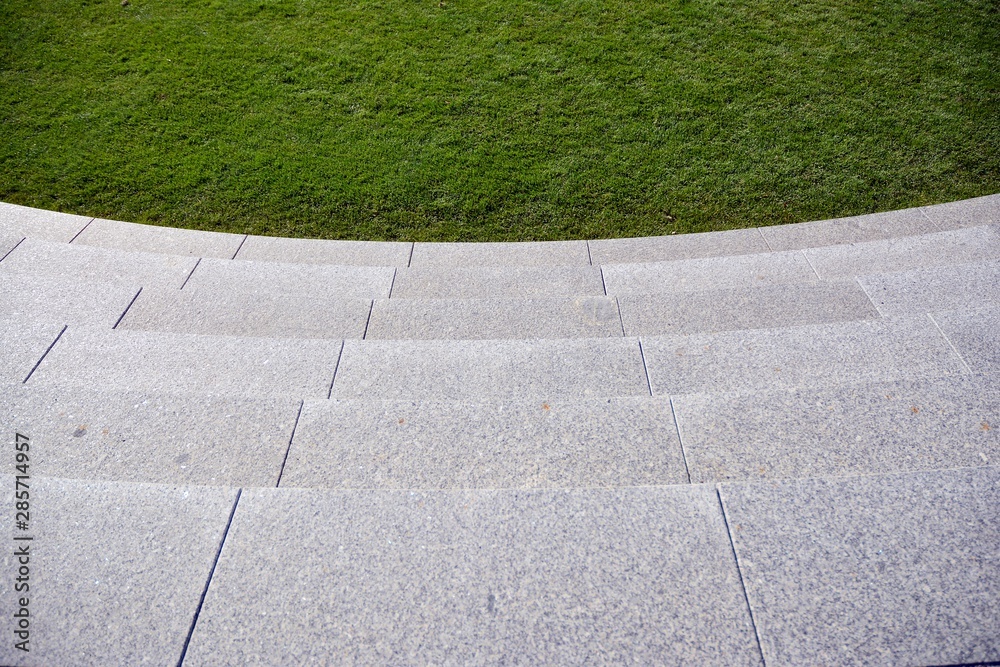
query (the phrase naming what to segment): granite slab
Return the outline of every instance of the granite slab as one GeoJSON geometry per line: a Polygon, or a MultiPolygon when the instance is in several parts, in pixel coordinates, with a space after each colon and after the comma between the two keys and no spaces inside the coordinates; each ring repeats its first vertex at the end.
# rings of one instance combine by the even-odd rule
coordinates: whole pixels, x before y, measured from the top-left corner
{"type": "Polygon", "coordinates": [[[321,488],[440,489],[476,488],[611,487],[688,483],[669,400],[642,398],[567,401],[496,401],[491,403],[411,401],[309,401],[304,406],[281,481],[282,486],[321,488]]]}
{"type": "Polygon", "coordinates": [[[332,492],[315,490],[245,490],[187,653],[185,665],[306,664],[336,661],[353,664],[562,664],[761,665],[761,661],[716,494],[709,486],[631,489],[332,492]]]}
{"type": "MultiPolygon", "coordinates": [[[[236,497],[235,489],[124,484],[31,477],[30,484],[30,542],[8,543],[0,576],[3,612],[0,624],[5,640],[0,645],[0,663],[7,665],[61,666],[177,664],[223,537],[236,497]],[[15,579],[15,546],[29,545],[28,599],[30,612],[29,653],[14,648],[15,579]]],[[[13,527],[14,483],[12,476],[2,475],[0,534],[21,534],[13,527]]]]}
{"type": "Polygon", "coordinates": [[[673,402],[692,482],[703,482],[885,473],[994,465],[1000,465],[1000,387],[990,375],[953,377],[866,384],[851,387],[813,388],[794,391],[762,391],[746,394],[692,394],[674,397],[673,402]]]}
{"type": "Polygon", "coordinates": [[[721,485],[720,491],[767,665],[967,665],[1000,661],[1000,559],[997,547],[1000,541],[1000,467],[872,476],[721,485]]]}
{"type": "Polygon", "coordinates": [[[406,267],[408,264],[413,244],[408,242],[383,242],[287,238],[256,236],[248,236],[235,258],[243,260],[291,263],[382,266],[406,267]]]}
{"type": "Polygon", "coordinates": [[[790,389],[858,384],[866,382],[968,374],[966,366],[927,316],[916,316],[774,329],[642,338],[642,346],[653,395],[759,391],[769,389],[790,389]]]}
{"type": "Polygon", "coordinates": [[[978,373],[994,374],[1000,371],[1000,315],[995,307],[987,306],[978,311],[956,311],[933,313],[932,318],[972,371],[978,373]]]}
{"type": "Polygon", "coordinates": [[[486,298],[533,298],[589,296],[604,296],[605,292],[599,268],[584,266],[525,267],[517,266],[484,266],[480,267],[448,268],[444,267],[399,269],[391,293],[392,298],[440,298],[463,299],[486,298]]]}
{"type": "Polygon", "coordinates": [[[465,242],[433,243],[418,242],[414,244],[410,267],[437,267],[536,266],[548,267],[563,265],[587,266],[591,264],[586,241],[538,241],[534,242],[495,242],[487,243],[465,242]]]}
{"type": "Polygon", "coordinates": [[[864,215],[794,224],[763,227],[759,230],[772,250],[792,250],[904,237],[940,231],[939,227],[926,216],[924,208],[911,208],[864,215]]]}
{"type": "Polygon", "coordinates": [[[613,298],[586,296],[580,297],[519,299],[393,299],[375,301],[365,339],[466,339],[623,337],[622,326],[617,304],[613,298]]]}
{"type": "Polygon", "coordinates": [[[392,267],[346,266],[229,260],[202,259],[183,289],[208,288],[220,291],[252,293],[257,292],[267,292],[283,294],[294,294],[300,297],[377,298],[388,298],[395,271],[392,267]]]}
{"type": "Polygon", "coordinates": [[[347,340],[332,389],[331,397],[396,400],[419,399],[469,400],[517,397],[547,399],[574,396],[602,397],[650,395],[637,339],[600,339],[448,341],[366,341],[347,340]]]}
{"type": "Polygon", "coordinates": [[[769,252],[769,248],[758,229],[739,229],[704,233],[682,234],[653,237],[646,237],[592,240],[588,242],[592,261],[596,265],[624,263],[655,262],[769,252]]]}
{"type": "Polygon", "coordinates": [[[890,274],[878,274],[858,277],[858,282],[865,290],[881,314],[888,316],[958,309],[976,310],[1000,302],[1000,261],[969,264],[942,266],[890,274]]]}
{"type": "Polygon", "coordinates": [[[89,216],[76,215],[0,202],[0,232],[36,239],[58,242],[69,242],[94,219],[89,216]]]}
{"type": "Polygon", "coordinates": [[[1000,193],[986,196],[929,206],[924,209],[928,217],[936,223],[941,229],[950,229],[988,224],[1000,224],[1000,193]]]}
{"type": "Polygon", "coordinates": [[[341,348],[341,341],[207,336],[191,334],[127,331],[109,331],[87,327],[69,327],[32,376],[31,384],[66,384],[76,386],[95,386],[124,390],[217,393],[241,396],[286,396],[298,398],[327,398],[341,348]]]}
{"type": "Polygon", "coordinates": [[[72,243],[126,251],[136,251],[200,257],[211,257],[232,259],[247,235],[187,229],[164,226],[123,222],[98,218],[92,221],[87,227],[72,243]]]}
{"type": "Polygon", "coordinates": [[[855,281],[832,281],[711,290],[694,292],[626,295],[618,297],[625,336],[682,334],[745,329],[773,328],[879,318],[879,314],[862,288],[855,281]]]}
{"type": "Polygon", "coordinates": [[[138,287],[117,283],[82,281],[73,277],[8,273],[0,263],[0,317],[25,322],[39,321],[68,324],[88,324],[112,328],[138,293],[138,287]]]}
{"type": "Polygon", "coordinates": [[[23,382],[59,335],[63,328],[61,323],[48,323],[40,321],[23,321],[0,316],[0,370],[0,382],[23,382]]]}
{"type": "Polygon", "coordinates": [[[276,486],[301,402],[290,398],[245,398],[207,395],[184,395],[153,392],[107,390],[102,388],[28,384],[0,385],[0,411],[7,425],[31,434],[37,445],[32,459],[34,474],[51,477],[189,485],[240,486],[276,486]]]}
{"type": "Polygon", "coordinates": [[[0,262],[25,238],[22,234],[0,229],[0,262]]]}

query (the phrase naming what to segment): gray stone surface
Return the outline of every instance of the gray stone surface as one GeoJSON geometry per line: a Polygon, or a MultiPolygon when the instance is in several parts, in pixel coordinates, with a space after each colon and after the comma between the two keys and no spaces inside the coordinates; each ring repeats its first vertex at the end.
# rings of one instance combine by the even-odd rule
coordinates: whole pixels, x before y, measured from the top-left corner
{"type": "Polygon", "coordinates": [[[967,312],[963,311],[943,312],[932,314],[933,319],[974,373],[1000,373],[1000,314],[995,307],[986,306],[981,312],[967,312]]]}
{"type": "Polygon", "coordinates": [[[248,236],[236,257],[241,260],[315,264],[384,266],[406,267],[408,264],[413,244],[408,242],[377,242],[287,238],[256,236],[248,236]]]}
{"type": "Polygon", "coordinates": [[[274,293],[294,294],[300,297],[387,298],[392,285],[395,269],[388,267],[345,266],[209,259],[201,261],[183,289],[205,288],[235,292],[267,291],[274,293]]]}
{"type": "Polygon", "coordinates": [[[115,283],[82,281],[70,276],[35,275],[6,272],[0,263],[0,317],[26,322],[37,321],[70,324],[84,324],[101,325],[111,328],[118,320],[138,291],[138,287],[115,283]]]}
{"type": "Polygon", "coordinates": [[[593,240],[588,242],[593,264],[597,265],[621,263],[655,262],[768,252],[770,250],[758,229],[739,229],[716,232],[647,237],[593,240]]]}
{"type": "Polygon", "coordinates": [[[648,388],[637,339],[613,339],[446,341],[346,341],[331,395],[338,398],[467,400],[501,398],[529,398],[552,399],[571,396],[599,397],[648,395],[648,388]]]}
{"type": "Polygon", "coordinates": [[[614,490],[536,491],[491,490],[444,492],[383,491],[245,490],[189,648],[185,665],[306,664],[335,662],[351,664],[579,664],[760,665],[760,658],[717,498],[710,486],[614,490]]]}
{"type": "Polygon", "coordinates": [[[928,217],[936,223],[941,229],[950,229],[988,224],[1000,224],[1000,193],[981,197],[925,207],[925,211],[928,217]]]}
{"type": "Polygon", "coordinates": [[[105,390],[98,386],[86,388],[29,384],[0,385],[0,412],[8,425],[29,433],[37,444],[32,461],[33,474],[42,476],[115,481],[226,486],[276,486],[301,402],[297,399],[238,398],[206,395],[189,396],[147,392],[105,390]]]}
{"type": "MultiPolygon", "coordinates": [[[[29,604],[31,615],[29,654],[13,647],[14,581],[15,565],[13,540],[5,545],[2,574],[2,631],[5,639],[0,645],[0,663],[7,665],[177,665],[237,495],[232,489],[87,482],[32,477],[31,486],[29,604]]],[[[10,475],[2,475],[0,534],[21,533],[13,528],[14,481],[10,475]]]]}
{"type": "Polygon", "coordinates": [[[0,261],[21,242],[24,237],[22,234],[18,233],[10,232],[0,229],[0,261]]]}
{"type": "Polygon", "coordinates": [[[939,231],[939,227],[926,217],[921,207],[850,217],[787,225],[778,225],[759,228],[772,250],[793,250],[839,244],[846,244],[916,235],[939,231]]]}
{"type": "Polygon", "coordinates": [[[613,298],[587,296],[579,297],[520,299],[395,299],[375,301],[366,338],[371,339],[466,339],[623,337],[622,327],[617,304],[613,298]]]}
{"type": "Polygon", "coordinates": [[[5,232],[23,237],[59,242],[70,242],[93,218],[89,217],[21,206],[0,201],[0,232],[5,232]]]}
{"type": "Polygon", "coordinates": [[[235,255],[246,235],[206,231],[124,222],[96,218],[72,243],[120,250],[230,259],[235,255]]]}
{"type": "Polygon", "coordinates": [[[273,339],[206,336],[190,334],[119,331],[70,326],[30,379],[31,384],[57,383],[78,386],[99,386],[112,389],[172,392],[203,392],[245,396],[288,396],[302,398],[326,398],[341,348],[341,341],[294,339],[273,339]]]}
{"type": "Polygon", "coordinates": [[[943,266],[891,274],[879,274],[859,277],[858,281],[872,299],[881,314],[888,316],[964,308],[977,310],[1000,301],[1000,261],[943,266]]]}
{"type": "Polygon", "coordinates": [[[928,316],[912,317],[759,330],[642,338],[642,348],[654,395],[805,388],[824,384],[832,386],[912,378],[957,375],[969,372],[928,316]]]}
{"type": "Polygon", "coordinates": [[[172,255],[114,250],[43,241],[27,238],[5,258],[1,265],[6,272],[45,276],[72,277],[83,281],[104,282],[118,282],[146,287],[179,288],[191,273],[197,262],[197,258],[172,255]]]}
{"type": "Polygon", "coordinates": [[[687,483],[687,475],[669,403],[666,399],[632,398],[544,402],[540,400],[484,403],[432,402],[311,401],[305,405],[281,481],[282,486],[339,488],[426,489],[557,487],[612,487],[687,483]]]}
{"type": "Polygon", "coordinates": [[[0,382],[23,382],[35,365],[59,334],[63,327],[62,323],[28,322],[8,318],[0,315],[0,382]]]}
{"type": "Polygon", "coordinates": [[[800,282],[817,281],[817,276],[801,253],[794,251],[790,252],[730,256],[656,263],[607,265],[602,268],[607,291],[609,295],[669,293],[731,288],[742,288],[800,282]]]}
{"type": "Polygon", "coordinates": [[[586,241],[555,241],[553,242],[510,242],[480,243],[470,242],[430,243],[418,242],[414,244],[410,267],[464,267],[503,266],[545,266],[570,265],[585,266],[591,264],[586,241]]]}
{"type": "Polygon", "coordinates": [[[340,339],[363,337],[371,306],[371,300],[323,295],[302,296],[292,293],[277,293],[266,290],[238,291],[208,286],[193,287],[189,285],[182,290],[160,291],[143,291],[125,316],[117,329],[125,329],[236,336],[340,339]]]}
{"type": "Polygon", "coordinates": [[[721,493],[766,662],[771,667],[787,665],[954,665],[1000,661],[1000,556],[1000,468],[986,468],[833,479],[721,485],[721,493]]]}
{"type": "Polygon", "coordinates": [[[987,261],[1000,258],[1000,226],[982,226],[972,228],[855,244],[808,249],[803,251],[820,277],[827,279],[858,276],[868,274],[906,271],[942,265],[987,261]]]}
{"type": "Polygon", "coordinates": [[[869,384],[846,388],[756,392],[751,394],[694,394],[675,397],[673,402],[693,482],[701,482],[899,472],[1000,464],[1000,386],[990,376],[949,378],[869,384]]]}
{"type": "Polygon", "coordinates": [[[600,270],[595,267],[558,266],[546,267],[495,267],[485,266],[461,268],[411,268],[398,270],[392,290],[392,298],[528,298],[594,296],[605,296],[600,270]]]}
{"type": "Polygon", "coordinates": [[[629,336],[644,335],[679,334],[758,328],[772,328],[878,318],[879,314],[862,288],[854,281],[819,282],[667,294],[626,295],[618,298],[625,334],[629,336]]]}

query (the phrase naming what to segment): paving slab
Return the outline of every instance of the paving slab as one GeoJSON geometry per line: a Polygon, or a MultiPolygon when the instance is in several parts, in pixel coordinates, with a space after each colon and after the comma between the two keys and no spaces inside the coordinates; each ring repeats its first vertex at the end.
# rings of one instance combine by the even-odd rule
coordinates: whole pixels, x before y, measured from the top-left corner
{"type": "Polygon", "coordinates": [[[957,665],[1000,661],[997,631],[1000,626],[1000,512],[1000,467],[892,475],[721,485],[720,491],[767,665],[957,665]]]}
{"type": "Polygon", "coordinates": [[[629,295],[618,297],[625,336],[679,334],[746,329],[783,327],[878,318],[879,314],[862,288],[854,281],[805,283],[681,293],[629,295]]]}
{"type": "Polygon", "coordinates": [[[739,229],[704,233],[684,234],[664,236],[592,240],[588,242],[593,264],[598,265],[622,263],[656,262],[769,252],[769,248],[758,229],[739,229]]]}
{"type": "Polygon", "coordinates": [[[89,324],[111,328],[119,319],[138,292],[138,287],[115,283],[80,281],[74,277],[20,274],[7,272],[0,263],[0,317],[24,322],[39,321],[69,324],[89,324]]]}
{"type": "Polygon", "coordinates": [[[997,373],[1000,369],[1000,315],[995,307],[986,306],[981,312],[956,311],[933,313],[932,317],[941,330],[972,370],[977,373],[997,373]]]}
{"type": "Polygon", "coordinates": [[[177,228],[173,227],[125,222],[97,218],[92,221],[82,233],[74,239],[73,244],[93,246],[128,251],[135,251],[200,257],[233,258],[247,235],[177,228]]]}
{"type": "Polygon", "coordinates": [[[219,286],[204,285],[169,291],[143,291],[117,327],[121,330],[140,330],[235,336],[338,339],[363,337],[372,302],[366,299],[318,295],[303,296],[266,290],[233,291],[219,286]]]}
{"type": "Polygon", "coordinates": [[[769,253],[639,264],[623,264],[607,265],[602,267],[607,293],[611,295],[668,293],[752,287],[791,283],[817,281],[817,276],[801,253],[793,252],[769,253]]]}
{"type": "Polygon", "coordinates": [[[934,267],[906,272],[861,276],[857,280],[871,298],[880,314],[888,316],[957,309],[961,308],[977,310],[1000,301],[1000,261],[934,267]]]}
{"type": "MultiPolygon", "coordinates": [[[[14,546],[5,551],[2,575],[2,630],[6,640],[0,646],[0,663],[7,665],[104,665],[177,664],[224,534],[237,495],[234,489],[123,484],[31,477],[30,542],[8,543],[29,546],[30,652],[14,649],[14,546]]],[[[0,515],[0,532],[6,536],[22,533],[13,527],[14,481],[10,475],[0,476],[4,509],[0,515]]]]}
{"type": "Polygon", "coordinates": [[[566,401],[517,401],[484,403],[409,401],[309,401],[304,407],[281,481],[282,486],[321,488],[442,489],[474,488],[613,487],[688,483],[669,400],[647,398],[570,400],[566,401]]]}
{"type": "Polygon", "coordinates": [[[197,263],[197,258],[173,255],[115,250],[43,241],[27,238],[8,255],[0,265],[5,272],[43,276],[74,277],[82,281],[97,282],[118,282],[137,286],[175,289],[181,287],[197,263]]]}
{"type": "Polygon", "coordinates": [[[468,242],[436,243],[418,242],[414,244],[410,267],[442,267],[525,266],[540,266],[545,267],[561,265],[587,266],[591,264],[586,241],[554,241],[550,242],[505,242],[483,243],[468,242]]]}
{"type": "Polygon", "coordinates": [[[467,339],[623,337],[622,326],[616,300],[606,297],[583,296],[579,297],[516,299],[397,299],[374,301],[366,339],[467,339]]]}
{"type": "Polygon", "coordinates": [[[711,488],[684,486],[635,489],[334,492],[284,489],[244,491],[188,651],[185,665],[292,664],[327,663],[331,655],[348,664],[560,664],[761,665],[760,659],[717,497],[711,488]]]}
{"type": "Polygon", "coordinates": [[[688,394],[672,399],[693,482],[702,482],[901,472],[1000,464],[1000,387],[990,376],[960,377],[878,383],[828,389],[806,389],[795,391],[763,391],[750,394],[688,394]]]}
{"type": "Polygon", "coordinates": [[[125,390],[219,393],[242,396],[287,396],[299,398],[323,398],[327,396],[341,347],[341,341],[211,336],[188,334],[129,331],[110,331],[88,327],[69,327],[32,376],[31,383],[94,386],[125,390]]]}
{"type": "Polygon", "coordinates": [[[942,229],[950,229],[988,224],[1000,224],[1000,193],[987,196],[963,200],[925,207],[925,214],[942,229]]]}
{"type": "Polygon", "coordinates": [[[833,279],[879,273],[898,272],[944,265],[987,261],[1000,258],[1000,225],[977,227],[922,235],[847,245],[808,249],[803,252],[822,279],[833,279]]]}
{"type": "Polygon", "coordinates": [[[463,299],[486,298],[528,298],[594,296],[605,296],[600,269],[594,267],[572,266],[528,267],[507,266],[503,267],[484,266],[461,268],[417,268],[401,269],[397,272],[391,293],[392,298],[442,298],[463,299]]]}
{"type": "Polygon", "coordinates": [[[790,250],[904,237],[940,231],[939,227],[925,215],[921,207],[804,223],[763,227],[759,230],[772,250],[790,250]]]}
{"type": "Polygon", "coordinates": [[[388,298],[395,270],[391,267],[346,266],[229,260],[205,258],[201,261],[183,289],[209,288],[221,291],[250,293],[261,292],[292,294],[302,297],[377,298],[388,298]]]}
{"type": "Polygon", "coordinates": [[[520,398],[601,397],[650,395],[637,339],[598,339],[450,341],[346,341],[331,394],[335,398],[474,400],[500,398],[520,398]]]}
{"type": "Polygon", "coordinates": [[[19,244],[25,237],[21,234],[0,229],[0,262],[2,262],[3,258],[19,244]]]}
{"type": "Polygon", "coordinates": [[[876,320],[771,329],[642,338],[643,353],[654,395],[759,391],[769,389],[790,389],[857,384],[867,382],[968,374],[965,365],[928,316],[915,316],[876,320]]]}
{"type": "Polygon", "coordinates": [[[83,216],[21,206],[0,201],[0,232],[36,239],[59,242],[69,242],[94,218],[87,216],[83,216]]]}
{"type": "Polygon", "coordinates": [[[30,434],[36,444],[32,461],[33,474],[51,477],[190,485],[239,486],[276,486],[301,402],[290,398],[246,398],[204,395],[186,395],[33,384],[0,385],[0,411],[8,426],[30,434]]]}
{"type": "Polygon", "coordinates": [[[54,322],[50,323],[38,321],[24,321],[0,316],[0,382],[23,382],[28,375],[56,339],[63,328],[63,324],[54,322]]]}
{"type": "Polygon", "coordinates": [[[409,242],[383,242],[287,238],[258,236],[248,236],[236,256],[237,259],[252,261],[265,261],[291,263],[382,266],[404,267],[408,265],[413,244],[409,242]]]}

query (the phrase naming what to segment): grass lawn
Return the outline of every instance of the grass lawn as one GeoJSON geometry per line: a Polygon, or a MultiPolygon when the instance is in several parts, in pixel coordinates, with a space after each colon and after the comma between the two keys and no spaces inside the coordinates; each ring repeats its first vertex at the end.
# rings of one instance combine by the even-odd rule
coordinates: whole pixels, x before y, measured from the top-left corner
{"type": "Polygon", "coordinates": [[[1000,7],[995,0],[747,0],[357,0],[130,0],[4,0],[0,5],[0,200],[116,219],[234,232],[332,238],[426,240],[535,240],[646,235],[752,226],[834,217],[953,200],[1000,191],[1000,7]]]}

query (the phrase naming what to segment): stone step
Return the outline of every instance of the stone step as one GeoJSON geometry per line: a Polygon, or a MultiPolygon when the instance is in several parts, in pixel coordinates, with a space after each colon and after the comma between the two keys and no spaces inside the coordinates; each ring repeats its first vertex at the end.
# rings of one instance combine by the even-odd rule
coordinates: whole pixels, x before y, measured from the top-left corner
{"type": "Polygon", "coordinates": [[[426,267],[445,268],[503,266],[528,266],[549,267],[565,265],[587,266],[591,264],[587,241],[558,241],[554,242],[472,243],[428,243],[418,242],[414,244],[409,266],[422,268],[426,267]]]}
{"type": "Polygon", "coordinates": [[[246,238],[245,234],[232,234],[116,221],[98,218],[93,220],[72,242],[76,244],[110,249],[200,257],[233,258],[246,238]]]}
{"type": "Polygon", "coordinates": [[[7,383],[23,383],[46,352],[60,336],[63,329],[63,324],[27,321],[0,316],[0,381],[7,383]]]}
{"type": "Polygon", "coordinates": [[[898,273],[864,276],[858,278],[859,283],[870,297],[880,313],[887,316],[951,309],[977,309],[1000,302],[1000,261],[971,264],[933,267],[898,273]]]}
{"type": "Polygon", "coordinates": [[[183,288],[214,290],[218,293],[227,292],[237,292],[249,295],[271,293],[295,295],[299,297],[380,298],[388,298],[396,271],[393,267],[347,266],[308,264],[295,264],[206,258],[200,261],[183,288]]]}
{"type": "Polygon", "coordinates": [[[484,266],[479,267],[445,268],[436,267],[399,269],[392,287],[392,299],[415,298],[421,299],[438,298],[466,299],[475,298],[534,298],[590,296],[605,296],[600,268],[585,266],[513,267],[484,266]]]}
{"type": "Polygon", "coordinates": [[[307,239],[254,236],[248,236],[234,258],[244,260],[289,263],[379,266],[404,267],[408,265],[413,247],[411,242],[381,242],[307,239]]]}
{"type": "Polygon", "coordinates": [[[34,321],[102,326],[110,329],[115,325],[138,294],[138,287],[119,282],[83,281],[71,276],[37,275],[10,272],[0,262],[0,317],[26,323],[34,321]]]}
{"type": "Polygon", "coordinates": [[[39,240],[69,242],[81,232],[93,219],[92,217],[69,214],[0,202],[0,234],[19,239],[27,237],[39,240]]]}
{"type": "Polygon", "coordinates": [[[996,375],[1000,370],[1000,315],[995,307],[986,306],[980,312],[952,311],[933,314],[933,319],[940,329],[973,372],[996,375]]]}
{"type": "Polygon", "coordinates": [[[1000,224],[1000,194],[985,196],[925,207],[926,214],[942,229],[953,229],[990,224],[1000,224]]]}
{"type": "Polygon", "coordinates": [[[673,407],[693,483],[883,473],[991,465],[1000,465],[1000,388],[991,374],[864,384],[850,387],[812,388],[790,391],[761,391],[743,394],[692,394],[673,397],[673,407]]]}
{"type": "Polygon", "coordinates": [[[63,384],[146,391],[219,393],[243,396],[287,396],[297,398],[327,398],[342,346],[342,341],[210,336],[187,334],[131,331],[112,331],[90,327],[70,326],[31,376],[32,384],[63,384]]]}

